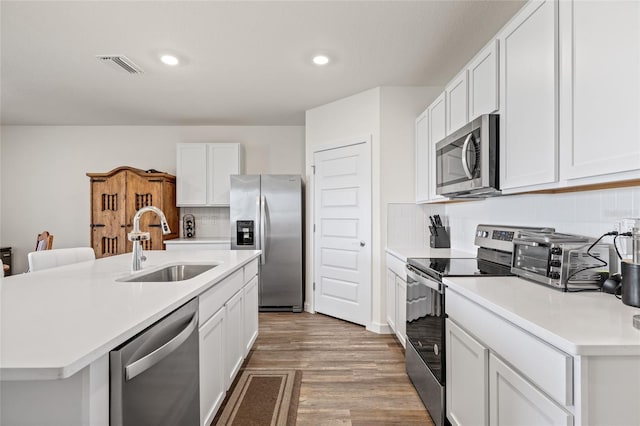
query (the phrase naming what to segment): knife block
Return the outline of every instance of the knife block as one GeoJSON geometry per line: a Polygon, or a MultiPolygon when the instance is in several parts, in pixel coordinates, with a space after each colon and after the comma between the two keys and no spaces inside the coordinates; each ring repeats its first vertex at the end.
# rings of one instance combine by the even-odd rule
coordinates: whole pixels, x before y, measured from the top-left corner
{"type": "Polygon", "coordinates": [[[442,226],[428,226],[431,233],[430,240],[430,248],[450,248],[450,243],[449,228],[442,226]]]}

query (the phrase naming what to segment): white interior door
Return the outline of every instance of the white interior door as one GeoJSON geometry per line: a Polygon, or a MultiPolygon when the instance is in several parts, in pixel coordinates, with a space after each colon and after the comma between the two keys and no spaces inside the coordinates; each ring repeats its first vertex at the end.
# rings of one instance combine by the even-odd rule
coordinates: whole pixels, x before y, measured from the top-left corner
{"type": "Polygon", "coordinates": [[[314,154],[315,177],[314,182],[314,221],[315,225],[314,242],[314,307],[315,311],[362,325],[369,325],[371,318],[371,166],[369,141],[354,144],[316,152],[314,154]]]}

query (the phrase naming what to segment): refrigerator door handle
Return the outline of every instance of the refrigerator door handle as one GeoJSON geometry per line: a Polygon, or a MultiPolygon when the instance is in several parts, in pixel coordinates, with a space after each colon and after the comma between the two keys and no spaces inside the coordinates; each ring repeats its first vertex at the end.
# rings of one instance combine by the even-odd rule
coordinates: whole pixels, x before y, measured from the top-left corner
{"type": "MultiPolygon", "coordinates": [[[[254,230],[256,237],[255,245],[257,250],[260,250],[262,245],[260,229],[256,230],[254,228],[254,230]]],[[[256,196],[256,219],[260,218],[261,208],[261,198],[258,194],[258,196],[256,196]]],[[[260,227],[260,224],[257,219],[255,224],[256,227],[260,227]]]]}
{"type": "Polygon", "coordinates": [[[266,200],[264,196],[260,196],[260,243],[262,251],[261,258],[261,264],[265,265],[266,259],[266,241],[265,237],[266,229],[266,200]]]}

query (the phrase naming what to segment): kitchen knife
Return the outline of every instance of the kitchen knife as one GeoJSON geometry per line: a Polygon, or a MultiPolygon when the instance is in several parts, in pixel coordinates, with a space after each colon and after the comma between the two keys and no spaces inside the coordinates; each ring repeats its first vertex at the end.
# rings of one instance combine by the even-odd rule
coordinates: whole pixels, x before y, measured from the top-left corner
{"type": "Polygon", "coordinates": [[[439,215],[434,215],[435,222],[436,226],[438,226],[442,227],[442,223],[441,219],[439,215]]]}
{"type": "Polygon", "coordinates": [[[438,228],[433,217],[431,216],[429,216],[432,226],[430,227],[429,227],[431,234],[437,236],[438,234],[437,228],[438,228]]]}

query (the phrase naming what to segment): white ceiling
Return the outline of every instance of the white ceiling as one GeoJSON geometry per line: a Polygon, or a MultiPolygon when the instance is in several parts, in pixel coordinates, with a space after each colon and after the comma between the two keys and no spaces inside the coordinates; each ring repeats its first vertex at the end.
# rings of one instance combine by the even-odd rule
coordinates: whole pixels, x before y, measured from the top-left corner
{"type": "Polygon", "coordinates": [[[168,124],[191,125],[303,125],[305,110],[378,86],[443,86],[497,31],[522,5],[524,1],[254,1],[42,1],[3,1],[1,5],[1,103],[2,125],[46,124],[51,125],[155,125],[168,124]],[[145,74],[133,75],[111,68],[94,57],[101,54],[125,55],[141,67],[145,74]],[[160,63],[157,56],[162,52],[173,52],[184,60],[179,67],[170,68],[160,63]],[[326,67],[315,67],[309,60],[318,51],[327,52],[334,60],[326,67]]]}

